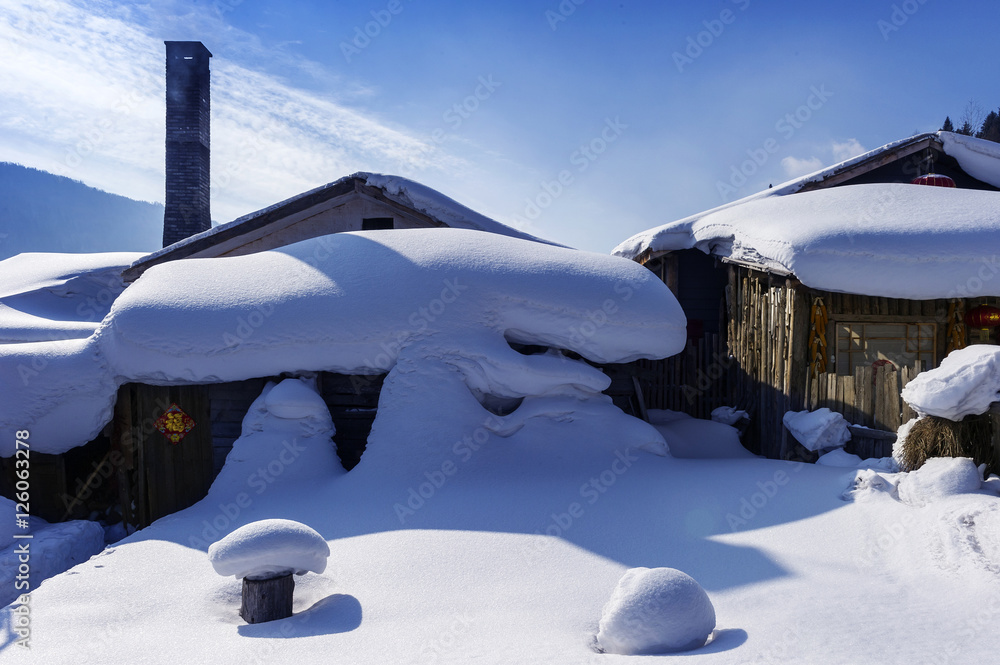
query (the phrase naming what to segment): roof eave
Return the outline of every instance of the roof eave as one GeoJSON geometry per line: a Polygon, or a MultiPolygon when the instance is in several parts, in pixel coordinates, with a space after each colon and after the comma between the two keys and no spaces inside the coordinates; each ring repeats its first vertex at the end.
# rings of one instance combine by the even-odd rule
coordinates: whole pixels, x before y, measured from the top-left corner
{"type": "Polygon", "coordinates": [[[337,198],[351,195],[361,192],[365,182],[355,176],[350,176],[291,198],[264,209],[239,218],[221,226],[197,234],[159,252],[153,253],[134,263],[121,274],[126,282],[135,281],[144,271],[153,266],[170,261],[192,257],[210,248],[260,229],[277,220],[337,198]]]}

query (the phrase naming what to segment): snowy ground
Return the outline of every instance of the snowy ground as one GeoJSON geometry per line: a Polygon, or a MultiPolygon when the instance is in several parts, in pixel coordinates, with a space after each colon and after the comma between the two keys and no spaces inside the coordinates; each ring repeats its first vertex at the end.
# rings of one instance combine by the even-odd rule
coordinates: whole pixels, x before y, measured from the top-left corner
{"type": "MultiPolygon", "coordinates": [[[[93,334],[73,326],[60,338],[0,344],[0,427],[30,428],[34,452],[60,452],[88,439],[107,424],[117,385],[130,380],[161,384],[224,381],[296,371],[388,372],[366,452],[356,469],[345,473],[335,454],[333,425],[322,399],[295,378],[268,389],[251,407],[240,437],[206,498],[34,587],[29,601],[0,610],[0,663],[116,663],[631,663],[652,658],[609,655],[594,650],[603,607],[626,570],[637,567],[678,569],[701,583],[714,606],[718,631],[707,646],[679,657],[702,663],[966,663],[995,661],[995,626],[1000,615],[1000,479],[981,486],[975,467],[940,464],[909,481],[887,471],[760,460],[746,453],[731,426],[656,411],[651,425],[621,413],[602,392],[611,379],[564,349],[601,364],[672,355],[684,347],[684,315],[664,284],[632,261],[455,229],[338,234],[247,257],[179,261],[151,268],[119,297],[93,334]],[[244,524],[270,518],[296,520],[320,532],[332,551],[325,571],[297,578],[293,618],[247,626],[239,616],[241,582],[214,572],[208,546],[244,524]],[[31,651],[15,646],[29,611],[31,651]],[[370,280],[370,265],[395,270],[395,280],[370,280]],[[254,329],[239,333],[248,311],[260,313],[254,329]],[[550,349],[523,356],[510,343],[550,349]]],[[[21,316],[12,306],[0,316],[15,331],[21,316]]],[[[60,530],[46,550],[58,554],[66,533],[60,530]]],[[[33,588],[45,572],[34,559],[33,588]]]]}
{"type": "MultiPolygon", "coordinates": [[[[573,437],[520,439],[471,430],[422,457],[393,454],[409,442],[376,442],[350,474],[338,469],[321,413],[302,420],[275,418],[260,399],[245,423],[244,434],[206,500],[135,534],[68,572],[46,581],[31,595],[31,653],[12,646],[10,608],[2,616],[8,645],[0,654],[3,662],[56,663],[632,663],[672,657],[695,663],[992,663],[1000,600],[1000,499],[987,490],[936,499],[922,507],[909,506],[880,491],[862,492],[854,502],[842,499],[857,473],[850,469],[746,458],[678,459],[629,449],[610,438],[600,445],[573,437]],[[624,571],[636,566],[678,568],[703,585],[716,608],[718,633],[708,646],[678,657],[610,656],[592,650],[601,610],[624,571]],[[332,549],[327,571],[296,578],[295,616],[277,622],[246,626],[239,617],[240,581],[215,574],[206,554],[207,545],[246,522],[277,517],[298,520],[320,531],[332,549]]],[[[700,444],[707,457],[733,450],[716,423],[708,423],[699,439],[697,425],[683,424],[688,453],[700,444]]]]}

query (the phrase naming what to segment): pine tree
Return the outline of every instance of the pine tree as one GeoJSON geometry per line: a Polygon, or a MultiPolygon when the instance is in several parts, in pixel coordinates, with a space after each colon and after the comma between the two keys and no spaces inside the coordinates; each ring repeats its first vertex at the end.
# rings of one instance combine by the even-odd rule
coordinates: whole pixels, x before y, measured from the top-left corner
{"type": "Polygon", "coordinates": [[[995,142],[1000,142],[1000,118],[996,111],[991,111],[984,120],[979,132],[976,133],[976,137],[995,142]]]}
{"type": "Polygon", "coordinates": [[[972,127],[968,121],[965,121],[961,127],[956,130],[956,133],[968,136],[972,136],[974,132],[972,127]]]}
{"type": "Polygon", "coordinates": [[[948,115],[946,118],[942,126],[941,131],[951,132],[955,131],[953,124],[948,115]]]}

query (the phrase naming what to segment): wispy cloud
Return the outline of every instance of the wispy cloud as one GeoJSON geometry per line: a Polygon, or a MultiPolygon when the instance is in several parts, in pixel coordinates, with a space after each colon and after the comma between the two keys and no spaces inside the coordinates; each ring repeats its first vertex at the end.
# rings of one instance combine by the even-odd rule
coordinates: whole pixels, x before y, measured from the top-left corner
{"type": "Polygon", "coordinates": [[[832,154],[832,159],[825,160],[817,156],[813,156],[806,158],[800,158],[789,156],[782,159],[781,164],[789,178],[794,178],[809,174],[821,169],[825,166],[845,161],[866,152],[868,150],[853,137],[844,141],[834,141],[822,152],[832,154]]]}
{"type": "Polygon", "coordinates": [[[836,162],[844,161],[869,151],[864,147],[855,139],[851,138],[844,142],[838,142],[834,141],[832,145],[832,151],[836,162]]]}
{"type": "Polygon", "coordinates": [[[793,178],[808,174],[823,168],[823,162],[817,157],[802,159],[790,156],[781,159],[781,165],[784,169],[788,177],[793,178]]]}
{"type": "MultiPolygon", "coordinates": [[[[156,22],[150,20],[142,6],[132,9],[105,2],[72,2],[65,0],[0,0],[0,38],[11,54],[0,61],[0,160],[13,159],[119,193],[146,200],[162,200],[164,113],[164,40],[205,31],[219,36],[206,45],[217,53],[212,62],[213,217],[221,222],[359,169],[390,171],[460,171],[464,163],[434,143],[380,121],[372,114],[335,99],[291,86],[275,74],[242,65],[219,54],[231,46],[264,59],[268,52],[254,37],[225,25],[224,18],[215,8],[174,1],[178,11],[164,13],[158,5],[156,22]],[[10,156],[2,152],[14,144],[29,147],[10,156]]],[[[293,65],[318,77],[325,76],[320,66],[298,59],[293,65]]],[[[364,95],[361,88],[347,94],[364,95]]]]}

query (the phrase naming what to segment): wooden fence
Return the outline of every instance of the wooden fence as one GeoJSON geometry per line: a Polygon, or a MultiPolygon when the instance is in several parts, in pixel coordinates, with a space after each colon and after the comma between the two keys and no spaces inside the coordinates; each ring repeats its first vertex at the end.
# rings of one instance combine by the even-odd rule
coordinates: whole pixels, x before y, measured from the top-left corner
{"type": "Polygon", "coordinates": [[[921,371],[921,364],[918,360],[910,367],[905,366],[898,369],[891,365],[876,366],[857,366],[853,376],[829,373],[821,374],[815,378],[810,377],[805,408],[809,411],[825,407],[841,413],[850,424],[875,430],[870,438],[863,436],[864,432],[857,428],[853,429],[854,439],[848,449],[863,457],[882,456],[890,454],[895,432],[903,423],[917,416],[900,396],[903,387],[921,371]]]}
{"type": "Polygon", "coordinates": [[[698,418],[709,418],[712,410],[720,406],[736,406],[732,398],[737,368],[735,360],[728,356],[723,338],[716,334],[709,334],[697,340],[689,340],[684,352],[664,360],[638,360],[635,366],[635,372],[641,387],[647,408],[681,411],[698,418]]]}

